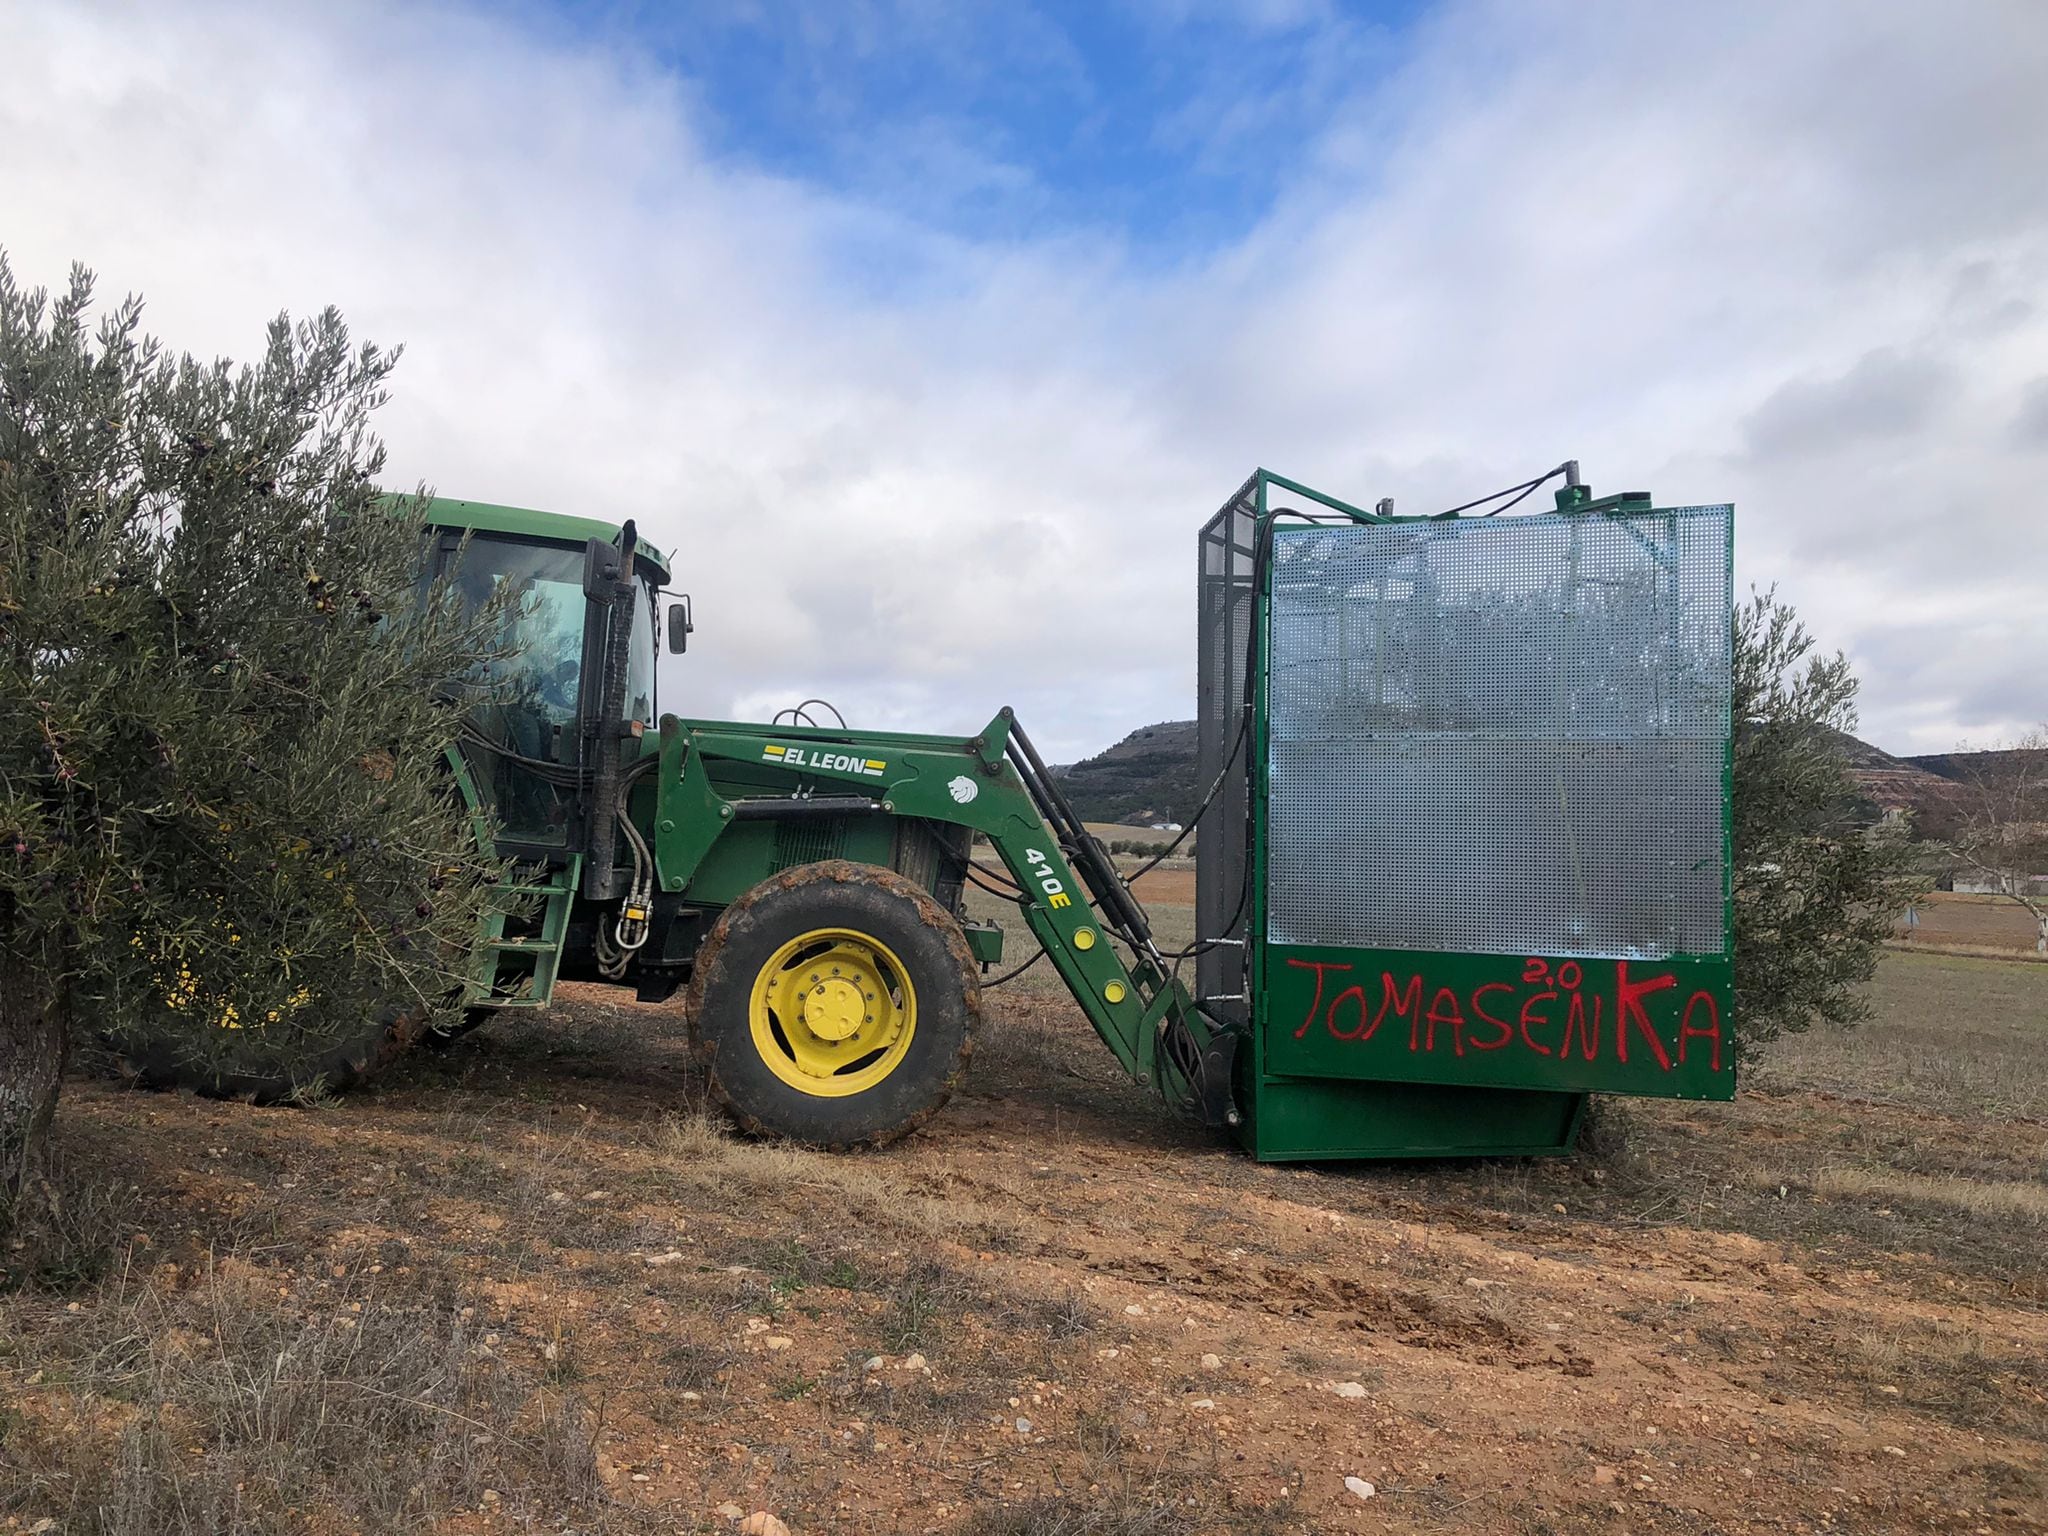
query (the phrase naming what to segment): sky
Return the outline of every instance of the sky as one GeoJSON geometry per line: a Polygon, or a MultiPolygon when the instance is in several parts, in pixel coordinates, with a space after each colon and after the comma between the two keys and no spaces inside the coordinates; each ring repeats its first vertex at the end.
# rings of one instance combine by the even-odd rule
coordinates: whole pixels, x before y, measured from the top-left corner
{"type": "Polygon", "coordinates": [[[393,486],[623,520],[671,551],[698,630],[662,677],[665,709],[748,719],[820,695],[860,726],[969,733],[1010,703],[1055,761],[1095,752],[1139,725],[1193,713],[1195,533],[1258,464],[1357,503],[1433,511],[1577,458],[1596,491],[1650,489],[1662,504],[1735,503],[1738,587],[1773,585],[1863,677],[1862,735],[1900,754],[1990,743],[2048,719],[2048,91],[2048,7],[2031,0],[1731,0],[1705,7],[1646,0],[1106,0],[1072,4],[897,0],[702,0],[698,3],[0,3],[0,244],[24,284],[59,285],[74,260],[96,270],[106,299],[139,291],[156,334],[198,355],[253,356],[270,316],[339,306],[359,336],[406,349],[380,422],[393,486]]]}

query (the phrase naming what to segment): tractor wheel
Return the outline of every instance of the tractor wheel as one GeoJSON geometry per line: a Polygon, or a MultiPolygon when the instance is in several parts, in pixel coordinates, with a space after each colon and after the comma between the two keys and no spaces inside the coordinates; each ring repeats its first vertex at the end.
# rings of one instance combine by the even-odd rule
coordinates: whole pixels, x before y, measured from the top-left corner
{"type": "Polygon", "coordinates": [[[937,1110],[958,1084],[969,1058],[980,1013],[980,983],[960,925],[921,888],[893,871],[844,861],[825,861],[784,870],[746,893],[726,910],[698,950],[687,1008],[690,1026],[713,1091],[743,1129],[831,1148],[881,1144],[906,1133],[937,1110]]]}
{"type": "Polygon", "coordinates": [[[261,1104],[294,1102],[313,1092],[339,1092],[363,1083],[416,1044],[426,1030],[422,1011],[392,1008],[376,1023],[367,1022],[354,1035],[317,1045],[266,1049],[259,1035],[251,1037],[246,1049],[213,1063],[198,1063],[186,1057],[172,1040],[132,1036],[108,1040],[125,1074],[145,1087],[185,1089],[208,1097],[237,1098],[261,1104]]]}

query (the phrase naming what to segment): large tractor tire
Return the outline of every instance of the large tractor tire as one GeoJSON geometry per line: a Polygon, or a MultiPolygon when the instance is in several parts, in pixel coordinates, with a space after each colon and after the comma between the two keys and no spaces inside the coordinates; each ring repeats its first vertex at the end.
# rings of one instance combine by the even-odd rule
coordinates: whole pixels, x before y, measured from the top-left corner
{"type": "Polygon", "coordinates": [[[125,1074],[146,1087],[183,1089],[209,1097],[234,1098],[261,1104],[296,1102],[319,1093],[340,1092],[363,1083],[413,1047],[426,1032],[422,1010],[395,1009],[329,1041],[267,1044],[257,1031],[217,1062],[202,1063],[191,1060],[172,1039],[137,1036],[108,1040],[125,1074]]]}
{"type": "Polygon", "coordinates": [[[755,887],[726,909],[699,949],[687,1002],[688,1020],[713,1093],[744,1130],[836,1149],[889,1142],[918,1126],[944,1103],[965,1073],[980,1015],[980,986],[972,955],[957,921],[916,884],[887,869],[835,860],[788,868],[755,887]]]}

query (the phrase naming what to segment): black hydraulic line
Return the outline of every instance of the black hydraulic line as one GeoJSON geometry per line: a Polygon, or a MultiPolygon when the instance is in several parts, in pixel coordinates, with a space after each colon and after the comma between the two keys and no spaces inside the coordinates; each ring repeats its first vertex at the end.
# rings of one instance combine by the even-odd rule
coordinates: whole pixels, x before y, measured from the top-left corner
{"type": "Polygon", "coordinates": [[[995,896],[1012,902],[1021,903],[1026,899],[1025,891],[1013,884],[999,884],[987,877],[983,866],[970,863],[966,871],[966,879],[977,888],[995,896]]]}
{"type": "Polygon", "coordinates": [[[1158,853],[1124,879],[1129,883],[1133,883],[1154,868],[1177,849],[1192,835],[1220,791],[1249,733],[1251,711],[1247,709],[1242,711],[1239,729],[1233,739],[1232,746],[1211,786],[1189,821],[1175,837],[1158,853]]]}
{"type": "Polygon", "coordinates": [[[848,728],[847,723],[842,713],[829,701],[819,698],[811,698],[803,701],[794,709],[798,712],[806,712],[811,704],[817,704],[832,712],[840,729],[844,730],[848,728]]]}
{"type": "Polygon", "coordinates": [[[991,980],[984,981],[980,984],[983,991],[991,990],[1012,981],[1045,958],[1047,952],[1042,946],[1028,959],[1007,972],[991,980]]]}
{"type": "Polygon", "coordinates": [[[735,820],[767,820],[816,818],[879,813],[880,806],[871,799],[856,796],[816,797],[762,797],[742,799],[733,802],[735,820]]]}
{"type": "Polygon", "coordinates": [[[1122,880],[1099,841],[1086,828],[1056,785],[1025,730],[1011,715],[1009,739],[1012,758],[1040,810],[1050,822],[1079,875],[1110,922],[1137,949],[1150,949],[1152,941],[1149,920],[1122,880]]]}
{"type": "Polygon", "coordinates": [[[458,728],[458,741],[524,767],[543,780],[559,787],[581,788],[590,782],[590,770],[576,765],[567,765],[525,755],[508,744],[495,740],[465,720],[458,728]]]}

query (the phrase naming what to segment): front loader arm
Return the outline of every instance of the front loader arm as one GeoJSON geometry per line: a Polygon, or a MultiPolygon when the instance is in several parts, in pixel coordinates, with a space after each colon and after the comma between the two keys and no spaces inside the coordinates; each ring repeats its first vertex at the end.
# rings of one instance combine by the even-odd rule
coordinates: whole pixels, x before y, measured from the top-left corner
{"type": "Polygon", "coordinates": [[[985,836],[1020,891],[1017,902],[1026,923],[1105,1045],[1134,1079],[1173,1100],[1196,1103],[1205,1117],[1219,1122],[1229,1114],[1228,1060],[1234,1041],[1205,1018],[1152,943],[1142,910],[1057,791],[1007,708],[978,736],[968,739],[663,719],[654,845],[660,889],[685,893],[697,865],[725,825],[796,798],[965,827],[985,836]],[[727,798],[713,788],[710,763],[743,764],[765,775],[762,794],[727,798]],[[1091,868],[1086,884],[1075,872],[1075,858],[1091,868]],[[1128,965],[1112,939],[1120,939],[1131,952],[1128,965]]]}

